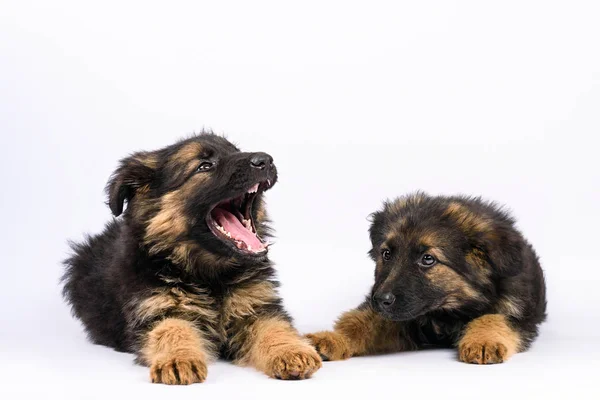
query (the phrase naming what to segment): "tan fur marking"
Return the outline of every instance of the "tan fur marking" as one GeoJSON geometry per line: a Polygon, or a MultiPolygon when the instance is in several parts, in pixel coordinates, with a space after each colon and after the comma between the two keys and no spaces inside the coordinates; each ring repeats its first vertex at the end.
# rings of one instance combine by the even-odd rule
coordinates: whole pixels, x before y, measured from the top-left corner
{"type": "Polygon", "coordinates": [[[472,251],[467,254],[465,258],[468,264],[472,266],[472,270],[478,275],[482,282],[489,282],[492,270],[486,260],[483,252],[474,248],[472,251]]]}
{"type": "MultiPolygon", "coordinates": [[[[185,320],[191,321],[202,320],[207,328],[214,325],[218,318],[218,314],[214,305],[214,299],[207,294],[203,293],[191,293],[175,287],[171,287],[158,291],[141,301],[133,313],[132,322],[134,326],[169,313],[185,320]]],[[[216,332],[213,333],[218,336],[216,332]]]]}
{"type": "Polygon", "coordinates": [[[198,157],[202,151],[202,147],[200,143],[196,142],[190,142],[185,145],[177,151],[175,155],[172,157],[171,161],[181,164],[185,164],[198,157]]]}
{"type": "Polygon", "coordinates": [[[231,257],[220,256],[203,249],[199,249],[197,253],[197,263],[200,265],[204,265],[217,266],[220,268],[226,268],[236,264],[235,258],[231,257]]]}
{"type": "Polygon", "coordinates": [[[172,255],[168,258],[176,264],[181,265],[188,267],[192,264],[192,253],[197,249],[197,245],[194,243],[185,242],[181,242],[174,247],[171,254],[172,255]]]}
{"type": "Polygon", "coordinates": [[[167,311],[176,307],[177,303],[174,297],[166,293],[158,293],[147,298],[140,302],[135,313],[134,321],[134,326],[142,323],[155,317],[163,314],[167,311]]]}
{"type": "Polygon", "coordinates": [[[393,243],[393,242],[397,241],[399,235],[398,234],[395,230],[391,230],[386,234],[384,243],[393,243]]]}
{"type": "Polygon", "coordinates": [[[194,242],[187,242],[181,241],[174,245],[173,249],[169,258],[171,261],[188,269],[197,264],[201,267],[206,268],[214,266],[218,266],[220,268],[225,268],[233,264],[233,260],[228,257],[221,257],[208,251],[203,249],[194,242]]]}
{"type": "Polygon", "coordinates": [[[133,158],[145,166],[152,169],[156,169],[158,166],[159,159],[156,154],[146,152],[142,152],[135,155],[133,158]]]}
{"type": "Polygon", "coordinates": [[[275,318],[270,319],[259,319],[247,328],[247,338],[241,352],[246,355],[237,362],[242,365],[252,365],[259,370],[274,378],[287,379],[303,379],[308,378],[321,367],[321,359],[313,347],[300,337],[295,329],[286,321],[275,318]]]}
{"type": "MultiPolygon", "coordinates": [[[[161,252],[170,252],[169,260],[188,269],[196,262],[200,252],[198,246],[191,242],[182,242],[182,238],[194,222],[189,220],[184,213],[186,202],[191,195],[199,190],[209,177],[205,174],[196,174],[189,179],[178,189],[165,194],[159,199],[148,199],[143,196],[135,200],[137,205],[135,213],[136,218],[140,220],[147,220],[146,230],[144,240],[145,244],[150,246],[150,253],[155,254],[161,252]]],[[[196,163],[190,163],[200,154],[202,147],[199,143],[193,142],[185,145],[168,161],[176,167],[190,172],[196,167],[196,163]]],[[[142,194],[147,192],[150,188],[146,187],[141,189],[142,194]]]]}
{"type": "Polygon", "coordinates": [[[466,233],[473,232],[480,232],[485,233],[491,231],[492,228],[490,222],[482,216],[478,215],[465,206],[457,202],[451,202],[444,213],[445,216],[449,216],[456,220],[466,233]]]}
{"type": "Polygon", "coordinates": [[[426,232],[421,236],[420,240],[422,244],[429,247],[434,247],[439,245],[440,243],[440,239],[439,235],[435,232],[426,232]]]}
{"type": "Polygon", "coordinates": [[[179,384],[188,384],[205,381],[207,374],[207,363],[214,357],[210,350],[210,343],[202,337],[201,333],[188,321],[169,318],[158,323],[147,335],[141,353],[141,360],[150,367],[150,374],[152,383],[179,384]]]}
{"type": "MultiPolygon", "coordinates": [[[[370,309],[362,310],[357,309],[343,313],[336,322],[334,328],[335,332],[339,333],[346,338],[351,356],[381,353],[411,349],[412,345],[406,340],[402,339],[402,329],[401,324],[393,321],[386,320],[379,314],[370,309]]],[[[331,347],[335,347],[335,343],[331,343],[331,347]]],[[[326,356],[331,359],[329,354],[326,356]]]]}
{"type": "Polygon", "coordinates": [[[267,281],[263,281],[249,286],[239,288],[234,291],[225,299],[223,307],[223,320],[226,325],[231,319],[245,318],[254,314],[257,308],[275,301],[278,297],[273,284],[267,281]]]}
{"type": "Polygon", "coordinates": [[[474,249],[466,255],[466,259],[469,264],[477,268],[478,269],[487,269],[490,267],[489,266],[485,260],[485,257],[483,252],[479,250],[475,249],[474,249]]]}
{"type": "Polygon", "coordinates": [[[504,315],[499,314],[488,314],[471,321],[467,326],[465,332],[458,344],[459,358],[463,362],[479,364],[489,364],[500,363],[507,360],[509,357],[518,352],[521,344],[521,338],[518,332],[511,328],[504,315]]]}
{"type": "Polygon", "coordinates": [[[480,295],[470,284],[451,268],[444,265],[438,264],[428,269],[426,275],[427,279],[429,279],[432,285],[441,289],[448,295],[440,308],[453,309],[460,305],[466,300],[478,298],[480,295]]]}
{"type": "Polygon", "coordinates": [[[181,198],[180,189],[166,194],[160,200],[160,211],[150,220],[146,230],[146,242],[156,242],[154,252],[164,250],[165,245],[169,244],[176,240],[178,236],[186,232],[187,228],[187,222],[183,214],[184,201],[181,198]]]}
{"type": "Polygon", "coordinates": [[[305,336],[313,345],[317,351],[325,361],[331,361],[344,360],[350,358],[352,355],[348,341],[345,336],[337,332],[331,331],[323,331],[305,335],[305,336]]]}

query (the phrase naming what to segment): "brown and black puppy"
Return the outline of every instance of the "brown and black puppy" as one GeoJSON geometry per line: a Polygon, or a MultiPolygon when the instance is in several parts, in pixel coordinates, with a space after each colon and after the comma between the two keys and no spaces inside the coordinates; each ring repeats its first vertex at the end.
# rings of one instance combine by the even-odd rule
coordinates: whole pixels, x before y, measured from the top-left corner
{"type": "Polygon", "coordinates": [[[371,256],[376,263],[375,280],[371,295],[356,309],[342,314],[336,323],[333,332],[323,332],[307,335],[325,360],[339,360],[355,356],[434,347],[458,347],[458,359],[467,363],[490,364],[503,362],[517,352],[526,350],[538,333],[538,326],[545,318],[546,302],[544,276],[534,250],[514,225],[514,220],[497,206],[477,198],[459,197],[432,197],[418,193],[385,204],[383,210],[374,214],[370,234],[372,245],[371,256]]]}
{"type": "Polygon", "coordinates": [[[150,367],[151,382],[171,384],[187,384],[205,381],[209,361],[219,356],[243,365],[251,365],[272,377],[284,379],[301,379],[310,377],[321,365],[321,359],[312,346],[296,333],[277,293],[273,268],[267,256],[268,247],[265,241],[269,234],[262,194],[277,182],[277,173],[271,157],[265,153],[244,153],[222,137],[210,134],[201,134],[157,151],[136,153],[123,160],[107,185],[108,203],[114,215],[121,217],[108,223],[103,233],[90,237],[83,243],[73,245],[74,255],[66,261],[64,294],[75,315],[81,319],[91,340],[95,343],[136,354],[139,362],[150,367]]]}

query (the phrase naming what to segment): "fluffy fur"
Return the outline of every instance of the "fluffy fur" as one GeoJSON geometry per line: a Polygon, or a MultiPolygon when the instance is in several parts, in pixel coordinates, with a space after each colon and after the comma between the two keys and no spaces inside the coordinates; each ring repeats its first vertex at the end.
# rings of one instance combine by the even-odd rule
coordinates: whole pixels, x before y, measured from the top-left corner
{"type": "Polygon", "coordinates": [[[136,153],[122,160],[107,186],[108,204],[116,218],[109,222],[103,232],[73,246],[74,254],[65,263],[64,294],[74,313],[83,323],[91,341],[122,351],[135,353],[139,362],[150,367],[151,382],[171,384],[186,384],[204,381],[207,375],[207,363],[218,356],[243,365],[252,365],[272,377],[287,379],[309,378],[322,365],[318,354],[294,329],[277,293],[277,285],[264,240],[270,235],[262,194],[276,183],[277,173],[271,157],[264,153],[244,153],[222,137],[210,134],[201,134],[156,151],[136,153]],[[230,239],[218,230],[216,205],[240,216],[261,241],[258,250],[230,239]]]}
{"type": "Polygon", "coordinates": [[[371,293],[363,304],[339,317],[332,332],[319,332],[307,335],[325,360],[338,360],[361,355],[419,349],[429,347],[458,347],[459,361],[478,364],[491,364],[505,361],[513,354],[527,349],[538,333],[538,325],[545,319],[546,303],[544,276],[535,252],[532,247],[515,227],[513,219],[497,205],[470,197],[434,197],[419,193],[385,203],[382,211],[374,212],[370,233],[372,245],[370,255],[376,264],[375,281],[371,293]]]}

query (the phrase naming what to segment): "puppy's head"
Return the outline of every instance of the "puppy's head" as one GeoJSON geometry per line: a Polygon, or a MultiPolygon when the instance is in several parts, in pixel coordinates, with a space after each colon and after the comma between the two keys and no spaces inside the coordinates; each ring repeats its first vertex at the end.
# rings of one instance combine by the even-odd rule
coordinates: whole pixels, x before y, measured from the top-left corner
{"type": "Polygon", "coordinates": [[[213,134],[201,134],[154,152],[138,152],[123,160],[111,178],[107,186],[110,208],[115,216],[123,214],[124,203],[128,204],[123,216],[138,227],[141,245],[147,246],[151,254],[163,253],[174,261],[190,264],[200,257],[206,262],[216,263],[220,260],[260,259],[265,257],[268,249],[264,239],[268,232],[262,194],[277,182],[277,172],[271,156],[265,153],[244,153],[224,138],[213,134]]]}
{"type": "Polygon", "coordinates": [[[442,310],[469,313],[483,309],[495,295],[493,280],[518,273],[523,243],[520,234],[512,227],[513,219],[493,205],[477,199],[453,197],[432,197],[418,193],[385,204],[384,210],[374,213],[370,232],[372,247],[370,254],[376,263],[375,280],[371,298],[374,308],[392,320],[409,320],[428,313],[442,310]]]}

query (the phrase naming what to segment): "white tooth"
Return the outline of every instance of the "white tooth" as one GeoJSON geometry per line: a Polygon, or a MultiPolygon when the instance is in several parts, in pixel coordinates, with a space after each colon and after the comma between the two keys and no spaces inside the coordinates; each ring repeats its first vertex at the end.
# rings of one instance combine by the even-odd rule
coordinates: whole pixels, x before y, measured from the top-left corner
{"type": "Polygon", "coordinates": [[[269,179],[267,179],[267,184],[269,187],[271,183],[269,179]]]}
{"type": "Polygon", "coordinates": [[[252,247],[250,246],[248,246],[248,250],[252,251],[252,247]]]}
{"type": "Polygon", "coordinates": [[[248,190],[248,193],[256,193],[258,189],[259,185],[258,183],[256,184],[248,190]]]}

